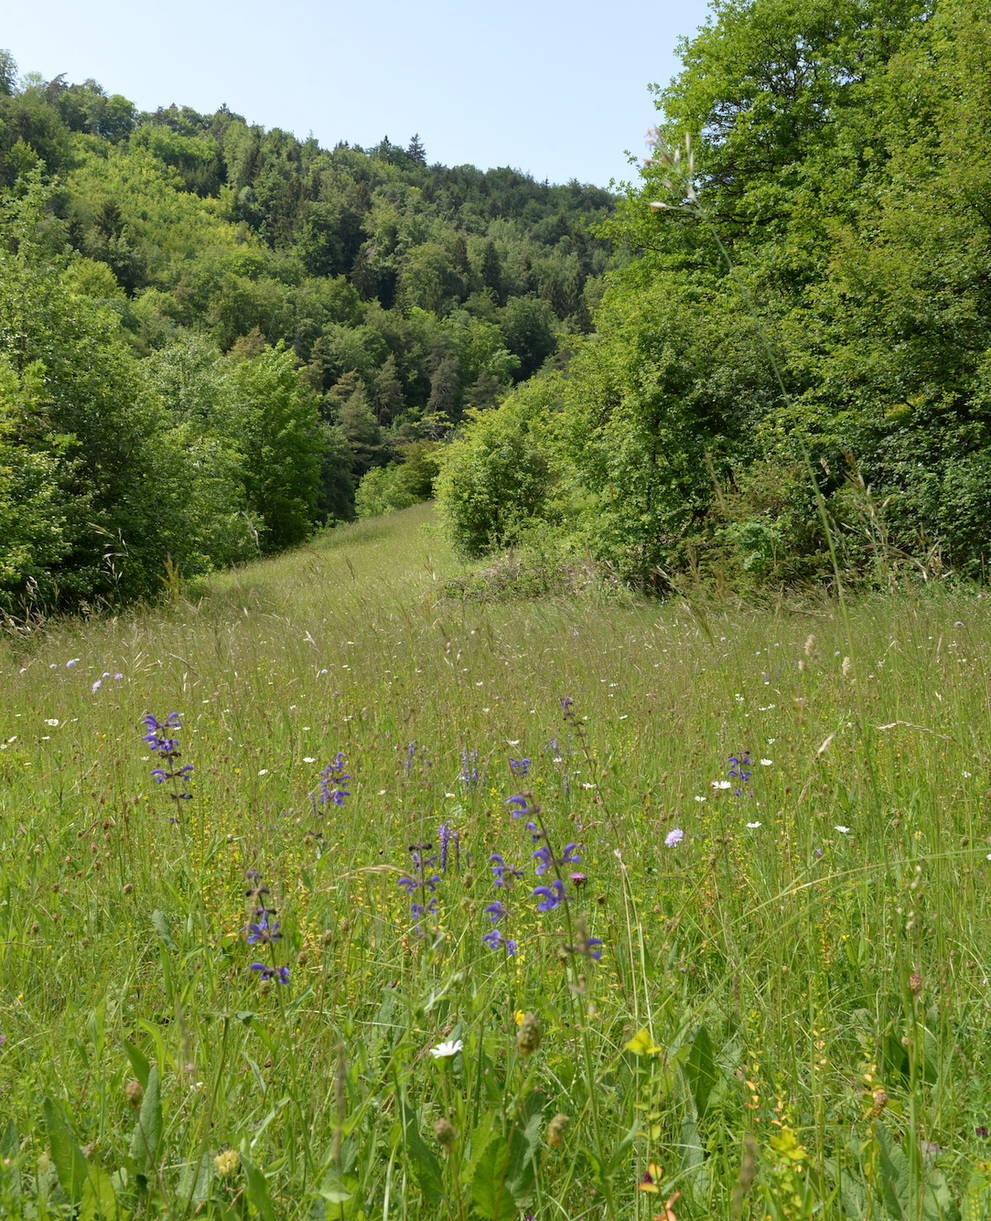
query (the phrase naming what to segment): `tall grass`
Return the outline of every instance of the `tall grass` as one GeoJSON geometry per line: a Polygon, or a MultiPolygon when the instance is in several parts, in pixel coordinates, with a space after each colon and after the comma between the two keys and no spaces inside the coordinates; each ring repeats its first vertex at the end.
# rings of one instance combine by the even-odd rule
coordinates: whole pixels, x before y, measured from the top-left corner
{"type": "Polygon", "coordinates": [[[841,625],[829,604],[704,614],[681,603],[606,605],[576,599],[489,605],[444,597],[453,562],[424,507],[335,531],[303,551],[214,580],[200,597],[103,621],[59,623],[3,644],[0,695],[0,1214],[11,1217],[420,1218],[986,1218],[991,1212],[987,1039],[991,829],[988,819],[989,602],[978,593],[939,591],[858,602],[841,625]],[[174,713],[192,800],[173,800],[140,718],[174,713]],[[321,800],[321,773],[341,753],[340,802],[321,800]],[[511,887],[495,887],[492,853],[501,855],[511,887]],[[439,826],[451,837],[442,869],[439,826]]]}

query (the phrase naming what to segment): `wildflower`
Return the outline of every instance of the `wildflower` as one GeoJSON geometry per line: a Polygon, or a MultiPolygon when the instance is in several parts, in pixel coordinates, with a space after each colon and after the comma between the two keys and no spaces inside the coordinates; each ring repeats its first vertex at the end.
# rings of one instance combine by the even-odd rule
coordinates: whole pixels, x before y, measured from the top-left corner
{"type": "Polygon", "coordinates": [[[456,1139],[456,1132],[453,1126],[448,1119],[442,1117],[435,1121],[434,1126],[434,1136],[438,1143],[445,1151],[449,1151],[455,1143],[456,1139]]]}
{"type": "Polygon", "coordinates": [[[851,832],[851,828],[847,826],[841,825],[835,825],[833,829],[842,834],[848,834],[851,832]]]}
{"type": "Polygon", "coordinates": [[[102,686],[102,680],[98,678],[92,683],[91,688],[91,693],[95,694],[99,691],[102,686]]]}
{"type": "Polygon", "coordinates": [[[282,939],[283,935],[280,930],[280,925],[278,921],[269,923],[270,910],[260,909],[261,915],[257,920],[248,924],[246,931],[246,943],[251,944],[272,944],[282,939]]]}
{"type": "Polygon", "coordinates": [[[748,822],[745,824],[748,829],[756,829],[761,827],[762,823],[759,821],[752,822],[748,822]]]}
{"type": "Polygon", "coordinates": [[[447,871],[451,845],[454,845],[455,861],[456,865],[460,866],[460,837],[459,833],[452,831],[449,825],[445,823],[438,827],[438,838],[440,853],[440,868],[442,873],[447,871]]]}
{"type": "Polygon", "coordinates": [[[588,935],[583,921],[578,921],[577,930],[579,935],[577,944],[564,946],[566,952],[580,955],[593,961],[599,961],[602,957],[604,944],[602,940],[588,935]]]}
{"type": "Polygon", "coordinates": [[[745,751],[739,756],[731,756],[729,760],[730,765],[729,774],[732,780],[736,781],[736,787],[733,794],[738,797],[743,795],[743,786],[750,781],[752,774],[752,764],[749,752],[745,751]]]}
{"type": "Polygon", "coordinates": [[[552,1147],[557,1147],[561,1145],[566,1131],[570,1123],[570,1117],[562,1113],[556,1113],[548,1125],[546,1137],[548,1145],[552,1147]]]}
{"type": "Polygon", "coordinates": [[[274,979],[281,985],[288,985],[290,981],[290,971],[289,967],[284,965],[279,967],[271,966],[261,963],[254,963],[250,965],[250,970],[259,971],[261,981],[270,981],[274,979]]]}
{"type": "Polygon", "coordinates": [[[142,1085],[137,1080],[131,1080],[125,1086],[124,1092],[128,1105],[133,1109],[137,1109],[141,1104],[143,1098],[144,1092],[142,1085]]]}
{"type": "Polygon", "coordinates": [[[462,1051],[463,1047],[463,1040],[458,1039],[438,1043],[438,1045],[429,1049],[431,1055],[438,1060],[452,1057],[462,1051]]]}
{"type": "Polygon", "coordinates": [[[666,847],[673,847],[680,843],[684,838],[684,831],[678,828],[674,828],[666,835],[664,843],[666,847]]]}
{"type": "Polygon", "coordinates": [[[726,780],[711,781],[711,787],[720,790],[726,790],[732,787],[732,781],[726,780]]]}
{"type": "Polygon", "coordinates": [[[574,887],[578,889],[584,886],[587,882],[587,877],[585,874],[578,872],[569,873],[569,879],[574,887]]]}
{"type": "Polygon", "coordinates": [[[531,1054],[539,1048],[542,1034],[539,1019],[533,1013],[525,1015],[518,1028],[516,1039],[517,1048],[525,1055],[531,1054]]]}
{"type": "Polygon", "coordinates": [[[236,1149],[226,1149],[214,1157],[214,1164],[219,1178],[226,1178],[232,1176],[240,1168],[240,1155],[236,1149]]]}
{"type": "Polygon", "coordinates": [[[338,805],[343,805],[350,792],[343,785],[353,777],[344,771],[346,763],[343,753],[339,752],[320,774],[320,804],[332,803],[338,805]]]}
{"type": "Polygon", "coordinates": [[[470,751],[466,748],[462,748],[461,755],[462,768],[458,778],[468,787],[473,787],[478,784],[480,776],[477,764],[477,750],[470,751]]]}
{"type": "Polygon", "coordinates": [[[415,844],[409,846],[413,867],[413,876],[398,878],[398,885],[403,888],[411,899],[410,910],[415,924],[419,926],[423,917],[438,910],[438,906],[435,894],[440,875],[427,872],[436,864],[436,857],[428,857],[424,855],[432,850],[433,844],[415,844]]]}
{"type": "Polygon", "coordinates": [[[654,1164],[650,1164],[645,1171],[642,1179],[638,1187],[639,1190],[647,1192],[651,1194],[659,1194],[660,1189],[657,1185],[656,1180],[662,1177],[663,1172],[661,1167],[654,1164]]]}
{"type": "Polygon", "coordinates": [[[174,801],[191,800],[192,794],[187,791],[187,782],[194,769],[192,765],[175,766],[181,755],[178,740],[172,736],[173,731],[181,728],[180,714],[172,712],[161,722],[150,712],[141,719],[147,731],[143,739],[153,754],[157,754],[163,766],[152,769],[151,775],[159,785],[169,781],[172,787],[169,795],[174,801]]]}
{"type": "Polygon", "coordinates": [[[79,664],[81,658],[70,658],[65,664],[67,668],[72,668],[79,664]]]}
{"type": "Polygon", "coordinates": [[[513,881],[523,876],[521,871],[506,863],[503,857],[497,853],[492,853],[489,859],[493,876],[493,884],[500,887],[506,887],[511,886],[513,881]]]}
{"type": "Polygon", "coordinates": [[[531,764],[531,760],[527,758],[518,758],[510,757],[508,761],[511,772],[514,776],[525,777],[528,773],[531,764]]]}
{"type": "Polygon", "coordinates": [[[539,886],[533,889],[532,896],[542,898],[537,906],[539,911],[547,912],[554,909],[565,901],[564,886],[560,879],[555,879],[551,887],[539,886]]]}
{"type": "Polygon", "coordinates": [[[494,928],[483,935],[482,940],[484,944],[493,949],[503,948],[507,956],[511,956],[515,955],[518,949],[518,945],[517,941],[505,937],[500,929],[494,928]]]}

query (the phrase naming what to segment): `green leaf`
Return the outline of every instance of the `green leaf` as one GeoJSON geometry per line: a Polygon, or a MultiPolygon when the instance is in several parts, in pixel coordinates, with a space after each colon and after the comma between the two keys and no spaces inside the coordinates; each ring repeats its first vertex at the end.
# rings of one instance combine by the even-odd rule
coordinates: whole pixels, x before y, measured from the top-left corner
{"type": "Polygon", "coordinates": [[[443,1199],[445,1192],[443,1169],[437,1155],[424,1141],[419,1130],[417,1114],[403,1106],[404,1119],[403,1138],[404,1152],[411,1162],[414,1173],[428,1204],[436,1205],[443,1199]]]}
{"type": "Polygon", "coordinates": [[[498,1132],[488,1142],[476,1162],[471,1184],[471,1197],[477,1211],[487,1221],[516,1221],[518,1214],[517,1204],[507,1182],[511,1155],[510,1143],[498,1132]]]}
{"type": "Polygon", "coordinates": [[[161,911],[157,909],[151,913],[151,922],[154,930],[165,947],[174,951],[178,951],[178,946],[172,937],[165,914],[161,911]]]}
{"type": "Polygon", "coordinates": [[[701,1025],[692,1044],[690,1053],[684,1067],[684,1072],[695,1102],[697,1113],[700,1118],[704,1115],[708,1100],[717,1079],[717,1072],[712,1041],[706,1027],[701,1025]]]}
{"type": "Polygon", "coordinates": [[[61,1186],[71,1203],[78,1205],[82,1202],[84,1186],[89,1172],[88,1163],[61,1106],[52,1099],[45,1099],[43,1105],[44,1118],[53,1163],[61,1186]]]}
{"type": "Polygon", "coordinates": [[[143,1090],[147,1088],[150,1064],[146,1056],[133,1044],[125,1042],[123,1046],[129,1060],[133,1073],[143,1090]]]}
{"type": "Polygon", "coordinates": [[[161,1137],[162,1121],[158,1066],[154,1063],[150,1068],[138,1118],[132,1137],[130,1150],[131,1156],[139,1172],[149,1173],[153,1168],[161,1137]]]}
{"type": "Polygon", "coordinates": [[[901,1219],[909,1216],[910,1185],[909,1180],[909,1162],[904,1152],[889,1129],[879,1121],[875,1121],[874,1130],[879,1152],[879,1175],[884,1206],[893,1217],[901,1219]]]}
{"type": "Polygon", "coordinates": [[[245,1176],[245,1193],[249,1204],[255,1213],[264,1221],[278,1221],[268,1187],[264,1173],[242,1154],[241,1161],[245,1176]]]}
{"type": "Polygon", "coordinates": [[[89,1165],[86,1181],[83,1186],[82,1200],[77,1221],[123,1221],[112,1182],[108,1174],[100,1167],[89,1165]]]}

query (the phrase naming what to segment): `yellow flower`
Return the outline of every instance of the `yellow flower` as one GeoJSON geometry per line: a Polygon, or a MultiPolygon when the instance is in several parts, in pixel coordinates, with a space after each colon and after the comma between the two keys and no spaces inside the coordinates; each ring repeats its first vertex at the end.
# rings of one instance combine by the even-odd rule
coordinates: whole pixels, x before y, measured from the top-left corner
{"type": "Polygon", "coordinates": [[[645,1028],[641,1028],[633,1038],[624,1045],[625,1049],[638,1056],[653,1055],[663,1050],[660,1046],[655,1044],[649,1033],[645,1028]]]}

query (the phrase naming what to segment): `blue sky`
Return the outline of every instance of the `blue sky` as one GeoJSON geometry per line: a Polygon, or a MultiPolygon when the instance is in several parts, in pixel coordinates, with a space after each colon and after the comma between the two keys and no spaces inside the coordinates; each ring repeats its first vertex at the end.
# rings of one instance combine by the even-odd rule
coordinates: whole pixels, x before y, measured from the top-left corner
{"type": "Polygon", "coordinates": [[[160,6],[125,4],[115,0],[53,0],[49,3],[11,3],[0,27],[0,46],[12,51],[21,72],[37,72],[47,79],[64,72],[71,82],[95,77],[109,93],[122,93],[144,110],[175,102],[209,113],[224,103],[250,121],[315,137],[327,147],[343,139],[366,147],[386,136],[403,146],[418,131],[430,160],[448,164],[509,165],[556,183],[573,178],[602,185],[631,175],[623,150],[645,155],[644,133],[657,120],[647,83],[666,83],[678,68],[678,37],[692,34],[706,19],[707,1],[637,0],[500,0],[426,0],[420,4],[391,0],[244,2],[236,4],[173,0],[160,6]]]}

